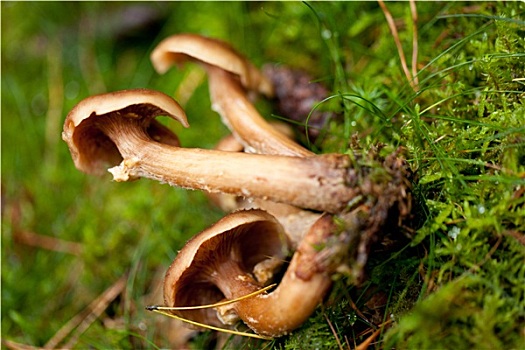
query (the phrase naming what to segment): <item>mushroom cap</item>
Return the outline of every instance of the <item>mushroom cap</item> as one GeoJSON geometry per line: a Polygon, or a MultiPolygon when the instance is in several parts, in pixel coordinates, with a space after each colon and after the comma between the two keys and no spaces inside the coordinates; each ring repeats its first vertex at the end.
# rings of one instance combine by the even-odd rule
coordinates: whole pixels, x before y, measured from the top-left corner
{"type": "Polygon", "coordinates": [[[184,33],[171,36],[161,41],[151,53],[150,58],[155,69],[160,74],[164,74],[173,64],[180,64],[190,60],[194,60],[202,62],[209,65],[215,66],[238,76],[244,88],[253,91],[257,91],[267,96],[273,96],[273,86],[267,78],[250,62],[228,44],[222,41],[190,33],[184,33]]]}
{"type": "Polygon", "coordinates": [[[166,116],[179,121],[185,127],[189,126],[185,112],[177,102],[166,94],[157,91],[145,89],[130,89],[91,96],[78,103],[69,113],[64,123],[62,138],[67,143],[75,165],[79,170],[93,174],[103,174],[109,166],[118,165],[123,159],[116,145],[100,128],[97,124],[101,123],[101,117],[114,114],[122,118],[142,119],[142,125],[152,139],[158,142],[175,146],[180,145],[177,136],[166,127],[154,119],[158,116],[166,116]]]}
{"type": "MultiPolygon", "coordinates": [[[[258,264],[270,258],[284,259],[288,254],[288,243],[283,228],[273,216],[262,210],[241,210],[230,214],[220,220],[215,224],[192,238],[179,253],[167,271],[164,282],[164,301],[167,306],[190,306],[212,304],[224,299],[224,295],[213,282],[213,278],[217,278],[215,271],[217,265],[224,261],[233,259],[249,274],[253,273],[254,267],[258,264]]],[[[225,326],[218,318],[215,309],[176,311],[180,316],[198,322],[218,326],[225,326]]],[[[237,276],[227,276],[232,280],[237,276]]]]}

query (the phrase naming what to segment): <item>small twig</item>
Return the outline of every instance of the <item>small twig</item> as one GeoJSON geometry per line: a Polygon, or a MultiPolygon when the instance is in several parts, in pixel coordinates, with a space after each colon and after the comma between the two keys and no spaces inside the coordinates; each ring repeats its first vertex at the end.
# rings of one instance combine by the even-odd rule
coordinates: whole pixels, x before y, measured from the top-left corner
{"type": "Polygon", "coordinates": [[[514,238],[522,245],[525,246],[525,234],[518,232],[520,231],[514,230],[507,230],[503,231],[503,234],[514,238]]]}
{"type": "Polygon", "coordinates": [[[62,346],[62,348],[69,349],[73,347],[77,341],[79,336],[93,323],[108,306],[125,288],[127,276],[125,275],[120,278],[97,298],[85,309],[74,317],[62,327],[59,330],[45,345],[44,348],[50,349],[55,348],[74,330],[74,332],[66,345],[62,346]]]}
{"type": "Polygon", "coordinates": [[[13,350],[40,350],[44,348],[41,348],[29,345],[16,342],[9,340],[2,340],[3,345],[7,348],[13,350]]]}
{"type": "Polygon", "coordinates": [[[367,324],[371,327],[374,328],[376,327],[375,324],[374,324],[367,319],[365,315],[361,312],[357,306],[351,298],[349,298],[349,302],[351,307],[357,315],[359,317],[367,324]]]}
{"type": "Polygon", "coordinates": [[[348,339],[347,335],[344,335],[345,340],[346,344],[348,350],[351,350],[350,345],[349,339],[348,339]]]}
{"type": "Polygon", "coordinates": [[[473,272],[475,270],[477,270],[483,265],[487,262],[497,249],[502,241],[502,237],[500,234],[497,241],[487,254],[486,254],[484,258],[480,263],[476,264],[469,269],[470,272],[473,272]]]}
{"type": "Polygon", "coordinates": [[[405,56],[403,50],[402,45],[400,41],[398,33],[393,17],[384,3],[383,0],[377,0],[383,12],[388,24],[390,30],[395,42],[398,53],[404,73],[412,88],[416,91],[416,87],[411,74],[408,68],[405,56]]]}
{"type": "Polygon", "coordinates": [[[27,245],[52,251],[66,253],[78,256],[82,254],[83,247],[80,243],[68,241],[49,236],[42,235],[28,231],[19,231],[14,234],[14,240],[18,243],[27,245]]]}
{"type": "Polygon", "coordinates": [[[386,325],[387,325],[392,322],[392,320],[388,320],[380,325],[378,329],[377,329],[364,341],[355,348],[355,350],[366,350],[382,331],[386,325]]]}
{"type": "Polygon", "coordinates": [[[380,334],[381,330],[382,329],[378,329],[364,341],[355,348],[355,350],[366,350],[375,338],[380,334]]]}
{"type": "Polygon", "coordinates": [[[335,338],[337,343],[340,350],[344,350],[338,335],[337,334],[333,325],[330,320],[326,314],[327,313],[323,313],[324,316],[335,338]]]}
{"type": "Polygon", "coordinates": [[[440,141],[449,135],[445,134],[444,134],[442,135],[433,141],[434,144],[438,143],[440,141]]]}

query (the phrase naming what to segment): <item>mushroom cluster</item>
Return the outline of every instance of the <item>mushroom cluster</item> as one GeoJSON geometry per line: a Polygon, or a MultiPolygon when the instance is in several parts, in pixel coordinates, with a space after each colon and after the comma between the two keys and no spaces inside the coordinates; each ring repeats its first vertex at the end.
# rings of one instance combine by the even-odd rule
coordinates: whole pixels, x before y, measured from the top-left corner
{"type": "Polygon", "coordinates": [[[207,72],[212,106],[233,135],[215,149],[183,148],[174,133],[154,118],[161,116],[172,118],[189,127],[185,112],[175,100],[161,92],[145,89],[126,90],[88,97],[73,108],[65,120],[62,137],[69,147],[75,166],[86,173],[100,174],[109,169],[115,181],[127,181],[145,177],[175,186],[206,191],[228,214],[220,221],[192,238],[181,250],[167,271],[164,283],[164,306],[176,308],[172,313],[192,321],[224,328],[232,327],[241,320],[257,334],[272,337],[284,335],[301,325],[312,313],[331,287],[333,275],[338,271],[351,271],[356,278],[361,277],[370,244],[374,242],[385,222],[394,216],[399,221],[408,215],[410,207],[408,168],[397,152],[381,159],[377,152],[342,154],[315,154],[298,144],[285,132],[265,120],[251,102],[256,93],[272,97],[274,88],[268,79],[244,57],[224,42],[192,34],[179,34],[166,38],[152,51],[151,60],[157,72],[164,73],[173,66],[189,62],[200,64],[207,72]],[[215,308],[204,309],[191,307],[215,303],[215,308]],[[278,283],[272,290],[263,289],[272,283],[278,283]],[[241,298],[233,303],[216,303],[241,298]]]}

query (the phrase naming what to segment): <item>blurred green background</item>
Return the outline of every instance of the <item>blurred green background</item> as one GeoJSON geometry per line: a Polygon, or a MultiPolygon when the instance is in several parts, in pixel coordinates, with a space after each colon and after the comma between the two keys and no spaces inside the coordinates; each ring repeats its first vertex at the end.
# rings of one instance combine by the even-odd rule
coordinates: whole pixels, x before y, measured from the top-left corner
{"type": "MultiPolygon", "coordinates": [[[[16,348],[16,344],[84,348],[156,348],[213,346],[207,335],[188,345],[189,336],[180,327],[144,310],[145,305],[161,303],[160,285],[163,274],[185,241],[223,215],[200,193],[173,188],[147,180],[125,183],[112,183],[109,175],[98,179],[75,170],[66,145],[61,139],[62,122],[70,109],[82,99],[93,94],[138,87],[156,89],[178,98],[186,109],[191,127],[184,130],[173,124],[184,146],[210,148],[228,132],[210,106],[205,76],[192,64],[159,77],[150,65],[149,54],[158,42],[173,33],[192,32],[226,40],[259,66],[269,62],[301,68],[326,85],[337,103],[328,106],[343,116],[327,126],[328,136],[315,151],[347,151],[350,134],[359,132],[363,146],[383,141],[389,150],[402,145],[409,150],[409,161],[421,180],[416,185],[418,216],[424,227],[414,233],[415,242],[406,246],[407,255],[394,255],[388,271],[377,269],[371,280],[389,295],[388,309],[383,316],[395,311],[396,318],[412,308],[442,284],[452,283],[435,298],[442,301],[460,293],[457,284],[486,255],[489,262],[466,285],[474,295],[456,302],[460,305],[480,305],[481,316],[438,314],[447,308],[427,309],[427,303],[391,333],[388,345],[404,347],[424,347],[435,323],[422,328],[420,337],[413,335],[427,312],[453,319],[439,338],[443,347],[481,345],[483,339],[464,339],[465,333],[486,334],[493,346],[520,345],[520,322],[524,320],[522,246],[517,242],[524,228],[523,197],[524,147],[523,110],[523,3],[418,3],[420,92],[413,92],[400,66],[400,59],[383,13],[375,2],[2,2],[2,311],[2,345],[16,348]],[[183,95],[178,86],[189,81],[190,77],[200,77],[190,95],[183,95]],[[94,301],[101,309],[92,320],[86,310],[94,301]],[[500,322],[484,330],[487,318],[500,322]],[[464,233],[457,241],[449,232],[464,233]]],[[[354,346],[352,339],[363,339],[367,336],[350,333],[356,320],[355,311],[339,301],[330,312],[321,311],[313,321],[287,339],[264,345],[277,348],[338,347],[336,337],[325,321],[330,317],[342,342],[354,346]]],[[[409,2],[389,3],[409,62],[413,29],[409,2]]],[[[260,100],[258,106],[266,116],[273,117],[271,103],[260,100]]],[[[335,289],[345,295],[353,288],[341,282],[335,289]]],[[[377,259],[376,267],[387,266],[387,257],[377,259]]]]}

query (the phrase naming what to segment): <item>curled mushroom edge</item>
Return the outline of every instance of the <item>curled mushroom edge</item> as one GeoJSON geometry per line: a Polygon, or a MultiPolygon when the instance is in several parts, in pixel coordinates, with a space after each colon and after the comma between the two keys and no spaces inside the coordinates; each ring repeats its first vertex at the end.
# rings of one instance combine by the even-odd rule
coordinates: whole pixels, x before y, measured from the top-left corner
{"type": "Polygon", "coordinates": [[[281,336],[300,326],[323,299],[331,286],[334,273],[356,255],[361,269],[364,265],[368,248],[393,205],[404,207],[400,217],[408,216],[410,198],[407,192],[406,165],[392,154],[390,162],[380,163],[374,155],[314,154],[268,123],[256,110],[248,95],[253,91],[269,96],[273,95],[273,87],[257,68],[225,42],[192,34],[178,34],[164,40],[152,51],[151,60],[158,73],[165,73],[171,66],[191,61],[201,64],[208,74],[212,108],[218,112],[232,133],[230,143],[213,150],[182,147],[176,134],[155,119],[163,115],[189,127],[187,116],[181,106],[167,94],[147,89],[132,89],[91,96],[77,103],[65,120],[62,138],[68,145],[75,166],[85,173],[98,174],[110,171],[115,181],[129,181],[143,177],[187,189],[201,190],[222,196],[211,196],[231,212],[218,222],[194,237],[183,247],[166,273],[164,285],[164,298],[167,306],[186,306],[208,304],[225,299],[235,299],[260,290],[285,271],[276,289],[215,309],[176,311],[180,316],[202,323],[219,326],[230,326],[240,319],[258,334],[273,337],[281,336]],[[371,175],[379,163],[382,170],[380,177],[371,175]]]}
{"type": "Polygon", "coordinates": [[[116,181],[125,181],[144,177],[184,188],[231,194],[237,196],[264,199],[318,211],[337,212],[345,208],[348,202],[358,194],[351,181],[356,181],[349,157],[341,154],[330,154],[304,157],[269,154],[254,154],[182,147],[177,146],[175,135],[155,120],[158,115],[166,115],[188,126],[185,114],[176,101],[162,93],[141,89],[124,91],[93,96],[82,101],[70,111],[64,124],[63,138],[67,142],[77,169],[90,173],[101,173],[109,163],[112,167],[112,172],[116,181]]]}
{"type": "Polygon", "coordinates": [[[288,242],[282,226],[273,216],[260,209],[251,209],[233,212],[192,238],[181,250],[167,271],[164,284],[165,305],[171,307],[180,307],[215,303],[224,300],[236,299],[259,290],[270,282],[278,282],[277,286],[274,290],[243,299],[224,307],[213,309],[173,311],[180,317],[201,323],[224,327],[232,326],[240,319],[257,334],[272,337],[277,337],[287,334],[298,327],[308,318],[323,299],[332,284],[332,276],[336,268],[334,261],[339,261],[342,255],[348,254],[342,250],[318,249],[332,237],[340,235],[342,231],[349,237],[347,247],[359,236],[358,221],[347,220],[348,225],[342,230],[332,215],[328,214],[322,215],[309,229],[289,263],[283,264],[288,248],[288,242]],[[281,264],[287,266],[281,281],[273,281],[281,264]]]}
{"type": "Polygon", "coordinates": [[[213,109],[221,115],[223,122],[243,145],[246,151],[252,153],[277,154],[295,156],[312,156],[313,153],[276,131],[257,111],[248,97],[249,92],[259,92],[268,96],[273,96],[273,87],[271,83],[252,63],[226,43],[222,41],[198,35],[185,33],[173,35],[161,41],[151,53],[150,58],[155,69],[162,74],[172,66],[191,61],[199,63],[208,73],[210,97],[213,109]]]}

